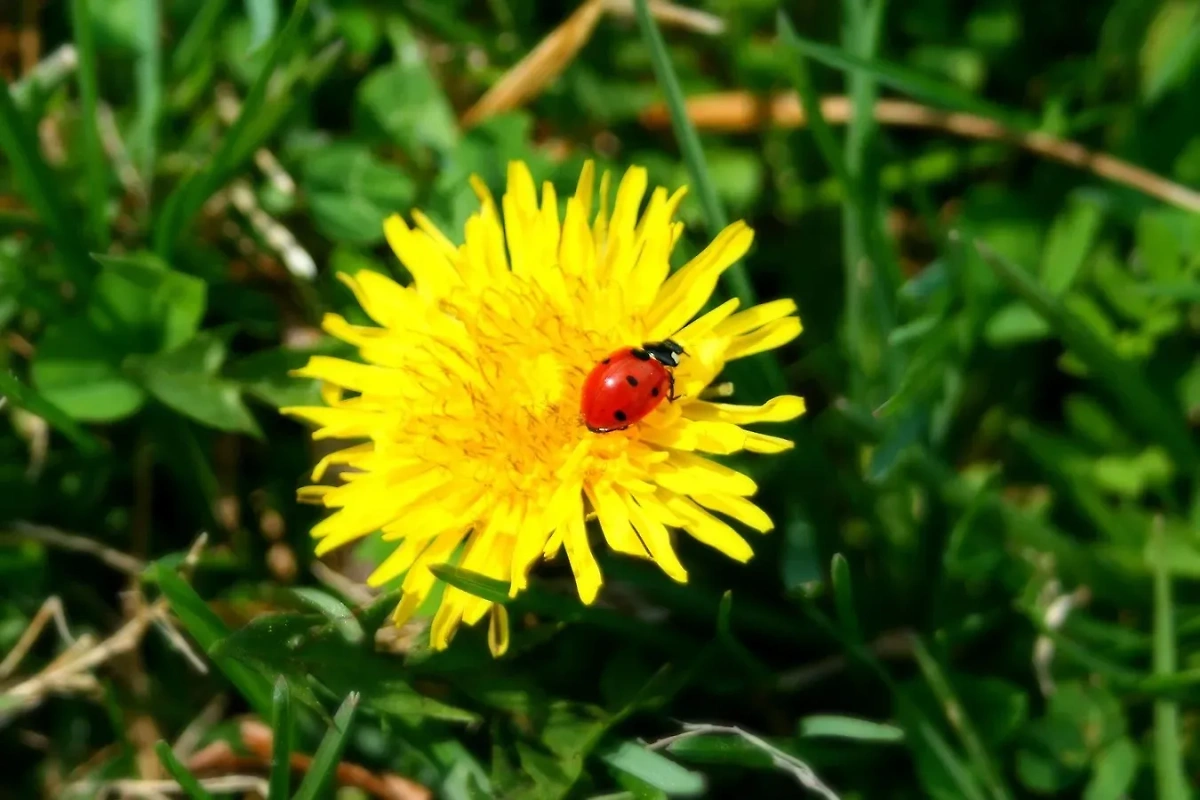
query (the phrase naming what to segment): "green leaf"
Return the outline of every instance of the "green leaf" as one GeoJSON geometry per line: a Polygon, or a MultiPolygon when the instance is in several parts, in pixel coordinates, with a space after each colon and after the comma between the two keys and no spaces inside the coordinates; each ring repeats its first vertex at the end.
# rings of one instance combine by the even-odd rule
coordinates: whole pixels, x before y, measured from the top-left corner
{"type": "Polygon", "coordinates": [[[99,336],[86,320],[77,318],[58,322],[47,328],[40,341],[31,368],[32,383],[45,399],[76,421],[109,422],[127,417],[139,410],[145,400],[145,393],[138,385],[123,374],[119,365],[120,353],[99,336]]]}
{"type": "MultiPolygon", "coordinates": [[[[230,635],[228,628],[204,602],[188,583],[172,570],[160,563],[151,565],[146,574],[147,578],[155,583],[163,593],[188,633],[207,651],[230,635]]],[[[212,659],[258,714],[265,718],[270,714],[273,705],[271,683],[258,673],[233,659],[209,652],[212,659]]]]}
{"type": "Polygon", "coordinates": [[[278,25],[279,13],[278,0],[245,0],[246,13],[250,19],[251,27],[251,51],[255,50],[268,41],[274,35],[278,25]]]}
{"type": "Polygon", "coordinates": [[[706,785],[703,776],[687,769],[654,751],[634,742],[624,741],[599,753],[599,758],[612,767],[642,780],[671,797],[688,797],[703,794],[706,785]]]}
{"type": "Polygon", "coordinates": [[[357,644],[347,641],[342,634],[350,622],[340,619],[334,624],[325,616],[287,613],[262,616],[221,640],[212,654],[233,659],[257,675],[287,676],[297,699],[320,709],[315,695],[308,688],[310,675],[337,696],[358,690],[364,707],[380,713],[405,718],[428,718],[459,722],[475,722],[479,718],[475,714],[421,694],[413,689],[398,659],[364,648],[365,638],[357,644]]]}
{"type": "Polygon", "coordinates": [[[197,778],[177,759],[166,741],[160,740],[155,744],[155,751],[161,763],[180,786],[186,795],[193,800],[213,800],[212,795],[203,788],[197,778]]]}
{"type": "Polygon", "coordinates": [[[509,584],[477,573],[447,564],[432,565],[430,569],[434,575],[448,584],[470,594],[501,605],[507,605],[514,599],[509,597],[509,584]]]}
{"type": "Polygon", "coordinates": [[[1084,791],[1083,800],[1119,800],[1128,796],[1133,787],[1139,768],[1139,754],[1136,746],[1129,738],[1122,738],[1113,742],[1100,753],[1095,761],[1092,777],[1084,791]]]}
{"type": "Polygon", "coordinates": [[[147,357],[131,357],[126,360],[126,369],[151,395],[170,408],[202,424],[220,430],[261,435],[257,422],[242,401],[240,385],[219,377],[217,372],[225,358],[226,346],[221,338],[206,332],[199,335],[185,345],[165,353],[147,357]]]}
{"type": "Polygon", "coordinates": [[[1136,242],[1137,258],[1154,283],[1169,285],[1182,277],[1183,255],[1180,244],[1172,225],[1170,216],[1157,211],[1145,211],[1138,218],[1136,228],[1136,242]]]}
{"type": "Polygon", "coordinates": [[[1021,301],[1013,301],[995,312],[988,320],[984,332],[984,336],[987,342],[994,347],[1000,348],[1009,347],[1046,338],[1051,332],[1051,326],[1027,304],[1021,301]]]}
{"type": "Polygon", "coordinates": [[[1140,52],[1141,82],[1141,94],[1146,103],[1154,103],[1167,91],[1177,85],[1188,75],[1189,69],[1200,56],[1200,8],[1187,0],[1168,0],[1158,5],[1158,11],[1148,29],[1140,52]]]}
{"type": "MultiPolygon", "coordinates": [[[[635,0],[634,5],[638,24],[645,47],[649,52],[656,79],[665,95],[674,132],[677,139],[693,185],[699,197],[710,234],[714,236],[728,224],[727,215],[719,200],[713,179],[709,171],[702,146],[695,128],[687,114],[684,95],[657,24],[650,13],[647,0],[635,0]]],[[[744,307],[752,305],[755,299],[754,288],[741,264],[734,264],[722,275],[732,295],[740,299],[744,307]]]]}
{"type": "Polygon", "coordinates": [[[388,32],[393,44],[394,61],[374,72],[364,80],[358,91],[358,103],[362,110],[394,143],[410,153],[419,154],[429,150],[447,157],[460,141],[457,119],[440,83],[430,71],[419,44],[405,23],[395,16],[389,20],[388,32]]]}
{"type": "Polygon", "coordinates": [[[1100,228],[1103,217],[1101,207],[1093,202],[1076,200],[1070,203],[1066,211],[1058,216],[1050,230],[1043,254],[1041,269],[1041,281],[1051,295],[1062,295],[1070,288],[1092,247],[1100,228]]]}
{"type": "Polygon", "coordinates": [[[15,182],[50,233],[53,241],[61,254],[64,268],[73,280],[84,283],[95,269],[83,244],[75,217],[69,213],[58,189],[62,184],[44,160],[30,126],[14,103],[7,84],[0,86],[0,151],[6,154],[13,171],[15,182]]]}
{"type": "Polygon", "coordinates": [[[151,253],[139,253],[128,256],[94,256],[102,266],[89,298],[87,314],[97,332],[132,353],[154,353],[174,348],[192,339],[198,330],[206,309],[206,284],[198,278],[172,269],[151,253]]]}
{"type": "Polygon", "coordinates": [[[43,419],[52,427],[62,433],[85,454],[92,455],[103,452],[104,447],[99,440],[83,427],[77,424],[70,415],[39,393],[21,383],[16,377],[0,368],[0,396],[17,406],[43,419]]]}
{"type": "Polygon", "coordinates": [[[350,693],[343,702],[333,718],[333,725],[323,738],[308,770],[293,800],[318,800],[326,789],[332,782],[346,744],[359,699],[357,693],[350,693]]]}
{"type": "MultiPolygon", "coordinates": [[[[1200,452],[1174,406],[1155,393],[1135,367],[1115,353],[1055,297],[1049,294],[1031,278],[1029,274],[977,240],[966,239],[1004,283],[1046,321],[1088,367],[1135,424],[1139,425],[1146,434],[1156,439],[1171,455],[1181,469],[1192,475],[1200,473],[1200,452]]],[[[963,239],[962,234],[955,232],[956,237],[963,239]]]]}
{"type": "Polygon", "coordinates": [[[814,715],[800,719],[799,736],[813,738],[823,737],[842,738],[868,742],[899,742],[904,740],[904,730],[891,724],[838,715],[814,715]]]}
{"type": "Polygon", "coordinates": [[[268,800],[286,800],[290,795],[291,752],[293,732],[293,714],[291,706],[289,685],[285,677],[280,675],[275,682],[272,701],[273,705],[272,723],[273,732],[272,755],[270,767],[268,800]]]}
{"type": "Polygon", "coordinates": [[[416,188],[412,179],[402,170],[379,160],[364,146],[341,142],[316,151],[305,162],[304,182],[315,225],[331,239],[362,245],[372,245],[383,241],[383,221],[388,215],[410,207],[415,198],[416,188]]]}
{"type": "Polygon", "coordinates": [[[292,588],[291,593],[304,603],[326,617],[346,642],[352,645],[360,645],[365,639],[365,635],[362,627],[350,608],[326,592],[310,587],[292,588]]]}

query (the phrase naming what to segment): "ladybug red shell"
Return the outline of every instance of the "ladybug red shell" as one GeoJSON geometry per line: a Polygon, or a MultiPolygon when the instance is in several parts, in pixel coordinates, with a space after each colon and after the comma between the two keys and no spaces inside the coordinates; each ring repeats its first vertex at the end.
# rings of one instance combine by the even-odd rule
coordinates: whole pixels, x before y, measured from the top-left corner
{"type": "Polygon", "coordinates": [[[675,400],[673,369],[679,365],[679,356],[685,352],[677,343],[667,340],[644,344],[640,347],[619,349],[596,364],[584,382],[581,400],[581,409],[584,423],[593,433],[604,433],[622,430],[646,417],[664,400],[675,400]]]}

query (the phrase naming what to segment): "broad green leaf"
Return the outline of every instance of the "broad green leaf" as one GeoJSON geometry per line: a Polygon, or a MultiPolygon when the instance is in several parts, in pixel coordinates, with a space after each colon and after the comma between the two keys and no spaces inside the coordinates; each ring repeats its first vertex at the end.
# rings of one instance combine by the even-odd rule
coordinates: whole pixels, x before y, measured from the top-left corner
{"type": "Polygon", "coordinates": [[[800,737],[817,738],[825,737],[849,739],[870,742],[900,742],[904,740],[904,730],[891,724],[839,715],[814,715],[800,719],[799,732],[800,737]]]}
{"type": "Polygon", "coordinates": [[[460,722],[475,722],[478,718],[475,714],[421,694],[413,689],[400,660],[366,648],[363,640],[356,644],[346,640],[342,632],[351,624],[347,619],[332,624],[326,616],[286,613],[260,617],[222,640],[213,652],[232,659],[258,675],[283,675],[288,678],[296,698],[311,705],[316,704],[316,696],[306,689],[310,674],[336,696],[355,691],[361,693],[362,705],[377,712],[404,718],[428,718],[460,722]]]}
{"type": "Polygon", "coordinates": [[[363,629],[350,608],[326,592],[310,587],[300,587],[291,590],[293,595],[306,605],[324,615],[337,630],[345,641],[352,645],[360,645],[365,638],[363,629]]]}
{"type": "Polygon", "coordinates": [[[335,715],[330,729],[323,738],[299,788],[293,800],[318,800],[333,780],[349,735],[350,729],[359,701],[359,695],[350,692],[335,715]]]}
{"type": "Polygon", "coordinates": [[[278,0],[245,0],[246,13],[250,20],[252,33],[251,50],[255,50],[268,41],[275,34],[279,18],[279,7],[278,0]]]}
{"type": "Polygon", "coordinates": [[[1057,217],[1048,235],[1041,264],[1041,281],[1051,295],[1061,295],[1071,287],[1092,247],[1100,228],[1103,217],[1101,208],[1098,204],[1084,200],[1072,200],[1067,209],[1057,217]]]}
{"type": "Polygon", "coordinates": [[[612,767],[632,775],[660,790],[669,797],[690,797],[702,794],[705,789],[705,781],[702,775],[688,770],[656,752],[634,742],[624,741],[599,753],[599,758],[612,767]]]}
{"type": "Polygon", "coordinates": [[[407,212],[415,197],[416,188],[412,179],[401,169],[378,159],[364,146],[348,143],[341,143],[315,151],[304,163],[304,182],[315,223],[321,231],[332,239],[357,244],[376,244],[383,241],[383,220],[391,214],[407,212]]]}
{"type": "Polygon", "coordinates": [[[31,366],[31,378],[36,389],[51,403],[76,421],[105,422],[118,420],[134,414],[145,401],[145,391],[123,374],[120,365],[121,353],[100,337],[85,319],[75,318],[56,323],[47,328],[38,344],[38,350],[31,366]]]}
{"type": "Polygon", "coordinates": [[[257,423],[242,401],[240,385],[219,376],[217,372],[224,360],[226,349],[222,338],[205,332],[181,347],[155,356],[126,359],[127,370],[151,395],[170,408],[202,424],[220,430],[261,435],[257,423]]]}
{"type": "Polygon", "coordinates": [[[419,155],[422,151],[431,150],[440,155],[448,155],[459,142],[458,124],[452,108],[439,82],[430,71],[419,44],[406,24],[397,17],[391,17],[388,31],[393,44],[394,62],[375,71],[363,81],[358,90],[358,102],[363,112],[397,145],[411,154],[419,155]]]}
{"type": "Polygon", "coordinates": [[[1180,279],[1183,260],[1180,242],[1168,216],[1160,212],[1145,211],[1138,218],[1136,228],[1136,258],[1151,280],[1158,284],[1169,284],[1180,279]]]}
{"type": "Polygon", "coordinates": [[[1129,738],[1122,738],[1115,741],[1099,753],[1094,764],[1092,777],[1084,791],[1083,800],[1119,800],[1128,796],[1136,779],[1139,767],[1139,754],[1136,746],[1129,738]]]}
{"type": "Polygon", "coordinates": [[[102,452],[104,448],[100,441],[87,430],[78,424],[71,416],[38,392],[23,384],[14,376],[0,368],[0,396],[22,409],[43,419],[51,426],[63,434],[84,453],[92,455],[102,452]]]}
{"type": "Polygon", "coordinates": [[[1184,79],[1200,55],[1200,7],[1188,0],[1168,0],[1160,5],[1157,13],[1150,25],[1140,52],[1141,84],[1142,98],[1148,103],[1154,103],[1166,92],[1184,79]]]}
{"type": "Polygon", "coordinates": [[[133,353],[153,353],[174,348],[190,340],[197,332],[206,309],[206,284],[198,278],[172,269],[152,254],[140,253],[129,256],[94,256],[103,266],[95,281],[88,304],[88,317],[98,332],[133,353]]]}

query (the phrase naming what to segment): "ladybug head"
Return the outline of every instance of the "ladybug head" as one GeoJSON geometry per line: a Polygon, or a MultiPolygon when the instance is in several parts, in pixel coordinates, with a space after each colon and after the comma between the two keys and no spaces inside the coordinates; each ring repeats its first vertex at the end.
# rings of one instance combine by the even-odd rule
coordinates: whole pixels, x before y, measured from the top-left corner
{"type": "Polygon", "coordinates": [[[645,343],[641,348],[652,358],[665,366],[673,368],[679,366],[679,356],[685,354],[683,347],[671,340],[663,340],[665,341],[645,343]]]}

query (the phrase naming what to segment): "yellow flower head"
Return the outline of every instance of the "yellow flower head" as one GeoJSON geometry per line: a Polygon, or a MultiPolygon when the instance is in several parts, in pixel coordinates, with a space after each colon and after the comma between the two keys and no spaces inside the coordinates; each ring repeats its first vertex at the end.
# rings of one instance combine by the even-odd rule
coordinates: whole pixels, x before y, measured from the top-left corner
{"type": "MultiPolygon", "coordinates": [[[[463,245],[455,245],[418,211],[412,228],[396,215],[385,221],[386,239],[414,280],[409,287],[367,270],[345,280],[377,327],[356,326],[336,314],[323,320],[327,332],[357,347],[365,364],[316,355],[298,374],[323,381],[326,406],[284,409],[318,426],[315,438],[362,438],[367,442],[326,456],[312,473],[318,482],[330,464],[346,465],[341,486],[308,486],[300,495],[336,511],[314,528],[320,554],[378,530],[397,546],[369,578],[375,586],[404,574],[397,620],[407,620],[432,590],[436,579],[428,567],[448,562],[461,547],[459,566],[509,583],[514,596],[525,586],[533,562],[566,551],[583,603],[595,601],[602,579],[585,531],[593,511],[607,544],[615,551],[652,560],[677,582],[688,577],[673,549],[670,529],[680,529],[742,563],[753,555],[748,542],[712,511],[763,532],[773,527],[766,513],[746,499],[757,490],[753,480],[702,455],[784,451],[791,442],[741,427],[747,423],[788,421],[804,413],[803,399],[786,395],[754,408],[701,399],[726,362],[783,345],[802,331],[792,300],[776,301],[738,312],[733,299],[697,318],[722,273],[748,251],[753,233],[742,221],[728,226],[705,250],[672,275],[668,257],[684,226],[672,220],[684,192],[656,189],[639,217],[648,177],[643,168],[628,169],[608,210],[608,173],[600,181],[600,208],[593,211],[594,171],[589,161],[561,220],[553,186],[544,183],[540,206],[535,184],[524,162],[509,165],[507,190],[499,207],[480,180],[471,180],[482,207],[466,223],[463,245]],[[678,400],[661,403],[648,417],[623,431],[591,433],[580,418],[581,386],[595,363],[620,347],[671,338],[687,350],[674,373],[678,400]]],[[[431,626],[431,643],[445,649],[460,622],[474,624],[491,611],[489,645],[497,656],[508,647],[508,621],[503,607],[448,586],[431,626]]]]}

